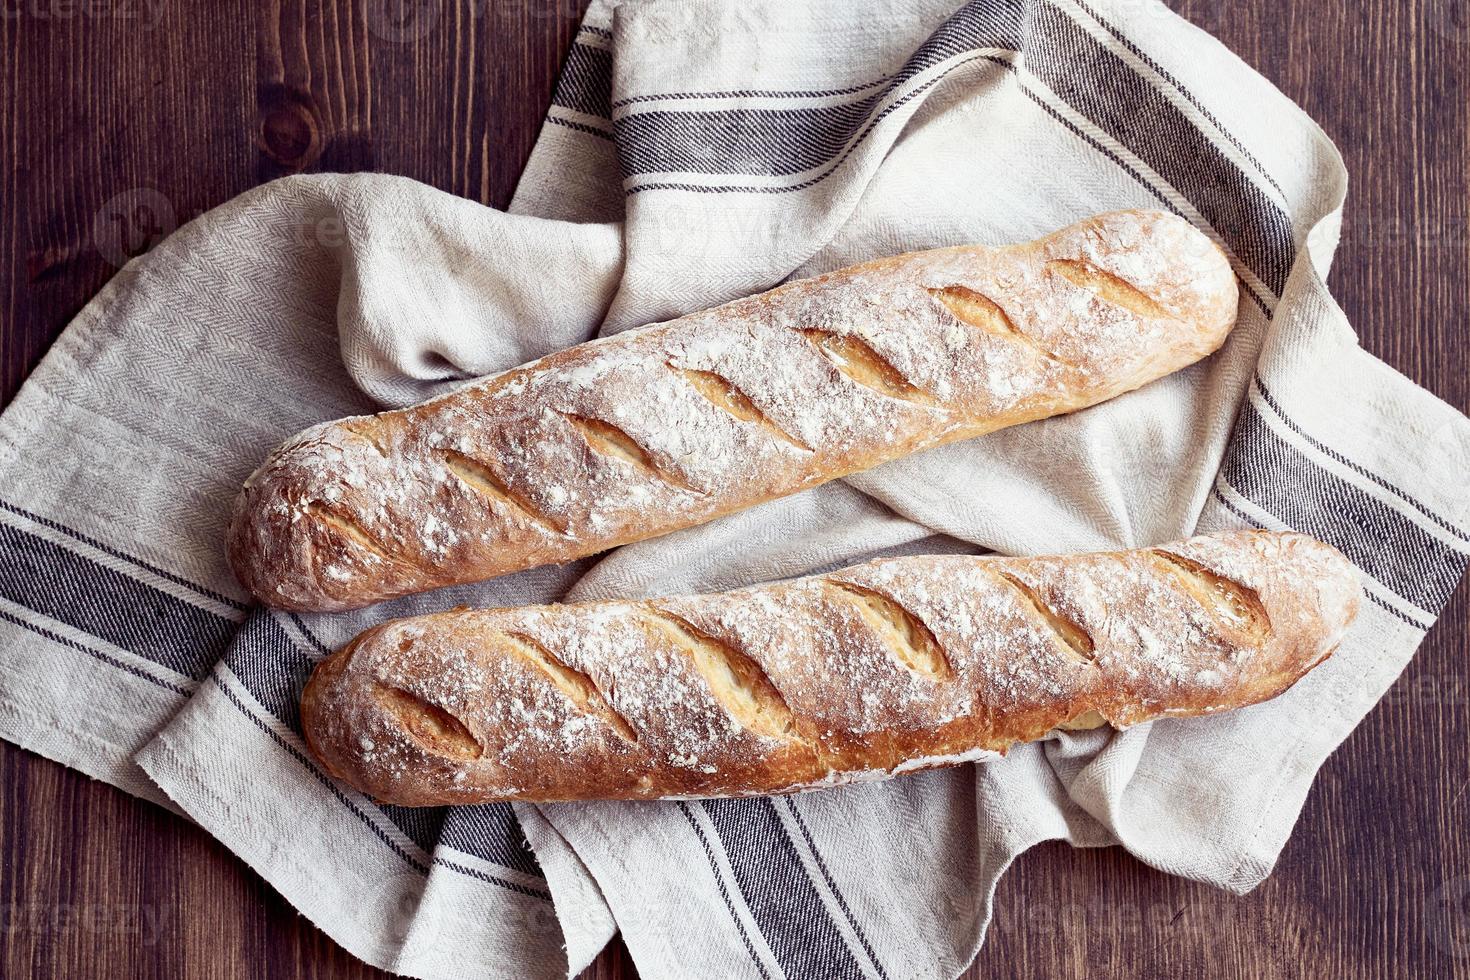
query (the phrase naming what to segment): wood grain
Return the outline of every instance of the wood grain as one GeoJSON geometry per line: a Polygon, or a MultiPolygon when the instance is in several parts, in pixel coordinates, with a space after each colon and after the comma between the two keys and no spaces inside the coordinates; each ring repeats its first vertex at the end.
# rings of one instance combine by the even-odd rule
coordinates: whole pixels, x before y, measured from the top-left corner
{"type": "MultiPolygon", "coordinates": [[[[397,5],[379,0],[238,0],[196,5],[25,0],[0,15],[0,264],[0,401],[7,401],[62,327],[126,257],[145,249],[178,223],[266,179],[303,170],[381,169],[499,207],[510,199],[580,12],[577,0],[397,5]]],[[[970,977],[1470,976],[1470,844],[1462,830],[1470,811],[1470,590],[1464,583],[1401,682],[1325,766],[1275,875],[1243,899],[1151,871],[1119,851],[1046,846],[1024,855],[999,886],[997,920],[970,977]]],[[[1462,410],[1470,409],[1470,214],[1466,175],[1470,154],[1465,87],[1470,66],[1470,11],[1456,0],[1416,0],[1403,4],[1191,0],[1171,4],[1219,36],[1314,116],[1342,148],[1354,183],[1331,285],[1368,349],[1462,410]]],[[[157,808],[9,746],[1,746],[0,975],[8,977],[382,977],[335,946],[209,836],[157,808]]],[[[627,955],[616,943],[587,976],[633,977],[627,955]]]]}

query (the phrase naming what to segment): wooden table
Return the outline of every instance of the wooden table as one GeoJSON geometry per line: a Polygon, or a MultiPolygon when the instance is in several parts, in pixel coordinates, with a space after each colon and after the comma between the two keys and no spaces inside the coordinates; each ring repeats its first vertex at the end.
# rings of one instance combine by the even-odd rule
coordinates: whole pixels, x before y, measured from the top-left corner
{"type": "MultiPolygon", "coordinates": [[[[183,219],[261,182],[293,171],[371,169],[403,174],[486,204],[504,206],[530,148],[579,13],[577,0],[469,4],[445,14],[415,43],[384,43],[371,26],[381,1],[223,0],[184,7],[155,0],[10,0],[0,12],[0,155],[0,234],[4,234],[0,382],[7,401],[57,333],[113,272],[119,236],[106,230],[123,190],[154,188],[183,219]]],[[[1470,976],[1470,751],[1470,587],[1463,585],[1399,684],[1323,769],[1275,875],[1242,899],[1152,872],[1116,849],[1086,852],[1050,845],[1025,855],[999,886],[999,916],[972,977],[1470,976]]],[[[1465,84],[1470,73],[1470,10],[1456,0],[1400,4],[1315,0],[1236,0],[1222,16],[1207,2],[1177,2],[1305,107],[1343,148],[1354,183],[1331,285],[1368,349],[1464,411],[1470,407],[1470,232],[1466,174],[1470,153],[1465,84]]],[[[9,746],[2,746],[0,976],[364,977],[379,974],[340,950],[208,835],[155,807],[9,746]],[[98,908],[114,913],[99,925],[84,914],[98,908]]],[[[588,976],[632,977],[628,955],[615,944],[588,976]]],[[[145,246],[151,227],[133,223],[122,248],[145,246]]]]}

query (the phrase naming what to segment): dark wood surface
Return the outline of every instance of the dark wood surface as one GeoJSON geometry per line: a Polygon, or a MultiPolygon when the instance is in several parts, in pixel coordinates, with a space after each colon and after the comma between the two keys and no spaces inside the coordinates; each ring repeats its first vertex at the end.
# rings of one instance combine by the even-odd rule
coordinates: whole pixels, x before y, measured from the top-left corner
{"type": "MultiPolygon", "coordinates": [[[[371,169],[403,174],[489,205],[504,206],[530,148],[579,13],[577,0],[452,4],[406,26],[392,22],[384,0],[227,0],[189,5],[163,0],[11,0],[0,11],[0,289],[0,400],[7,401],[59,331],[117,266],[174,225],[264,180],[296,171],[371,169]]],[[[1243,899],[1152,872],[1116,849],[1085,852],[1047,845],[1024,856],[999,887],[998,920],[972,972],[973,977],[1470,976],[1470,674],[1470,590],[1464,583],[1402,680],[1323,769],[1275,875],[1243,899]]],[[[1462,410],[1470,409],[1470,213],[1468,209],[1470,10],[1459,0],[1408,3],[1242,0],[1229,4],[1175,1],[1306,108],[1341,146],[1354,181],[1332,285],[1368,349],[1462,410]]],[[[209,836],[164,811],[10,746],[1,746],[0,977],[382,976],[344,953],[209,836]]],[[[600,978],[634,975],[617,943],[589,973],[600,978]]]]}

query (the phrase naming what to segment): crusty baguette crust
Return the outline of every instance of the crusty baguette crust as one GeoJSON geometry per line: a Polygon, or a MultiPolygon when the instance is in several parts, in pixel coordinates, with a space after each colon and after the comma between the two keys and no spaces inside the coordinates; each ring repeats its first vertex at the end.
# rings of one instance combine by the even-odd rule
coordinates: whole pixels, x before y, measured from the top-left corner
{"type": "Polygon", "coordinates": [[[1153,718],[1205,714],[1259,702],[1284,690],[1333,651],[1356,613],[1360,590],[1352,565],[1330,546],[1292,532],[1230,532],[1145,550],[1038,558],[935,556],[879,560],[828,574],[715,595],[444,613],[394,621],[368,631],[319,665],[303,693],[302,716],[308,746],[330,773],[391,804],[424,805],[511,800],[637,799],[779,793],[961,762],[1042,736],[1060,726],[1129,725],[1153,718]]]}
{"type": "Polygon", "coordinates": [[[240,581],[266,604],[322,612],[571,559],[695,524],[932,446],[1096,404],[1190,364],[1218,348],[1235,319],[1239,291],[1227,259],[1207,238],[1179,218],[1155,212],[1117,212],[1091,218],[1031,243],[1001,248],[967,246],[907,254],[859,265],[666,323],[570,348],[419,406],[319,425],[288,441],[249,479],[238,500],[229,535],[229,556],[240,581]]]}

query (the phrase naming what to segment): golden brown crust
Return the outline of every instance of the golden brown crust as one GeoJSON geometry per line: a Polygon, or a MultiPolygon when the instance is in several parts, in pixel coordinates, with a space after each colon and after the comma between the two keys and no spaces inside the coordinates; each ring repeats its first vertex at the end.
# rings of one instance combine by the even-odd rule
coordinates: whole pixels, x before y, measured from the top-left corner
{"type": "Polygon", "coordinates": [[[695,524],[941,443],[1096,404],[1188,365],[1216,349],[1235,320],[1238,292],[1228,261],[1208,239],[1180,219],[1152,211],[1099,215],[1028,244],[997,248],[968,246],[901,255],[855,266],[680,319],[571,348],[410,409],[328,423],[307,430],[276,451],[248,481],[237,503],[229,537],[230,560],[241,582],[267,605],[302,610],[336,610],[586,555],[695,524]]]}
{"type": "Polygon", "coordinates": [[[1033,558],[939,556],[884,559],[824,575],[706,596],[446,613],[399,620],[368,631],[317,668],[302,697],[303,721],[311,750],[333,774],[380,799],[409,806],[509,800],[629,799],[781,793],[971,760],[1073,723],[1129,725],[1154,718],[1212,713],[1275,697],[1331,653],[1356,613],[1360,591],[1352,565],[1331,547],[1294,532],[1232,532],[1134,551],[1033,558]]]}

